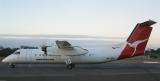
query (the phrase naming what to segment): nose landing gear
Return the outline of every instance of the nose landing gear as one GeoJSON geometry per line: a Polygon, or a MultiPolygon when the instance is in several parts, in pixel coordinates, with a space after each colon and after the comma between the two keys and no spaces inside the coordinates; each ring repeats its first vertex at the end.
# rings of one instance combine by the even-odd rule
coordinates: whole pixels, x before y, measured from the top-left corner
{"type": "Polygon", "coordinates": [[[15,65],[13,64],[9,64],[9,66],[7,67],[11,68],[15,68],[15,65]]]}

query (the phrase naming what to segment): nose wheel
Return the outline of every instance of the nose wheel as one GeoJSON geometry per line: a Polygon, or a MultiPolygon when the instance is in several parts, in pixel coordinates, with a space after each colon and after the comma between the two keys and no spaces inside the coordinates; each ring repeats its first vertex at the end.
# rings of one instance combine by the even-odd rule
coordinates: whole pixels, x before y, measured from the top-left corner
{"type": "Polygon", "coordinates": [[[15,65],[13,64],[9,64],[9,68],[15,68],[15,65]]]}

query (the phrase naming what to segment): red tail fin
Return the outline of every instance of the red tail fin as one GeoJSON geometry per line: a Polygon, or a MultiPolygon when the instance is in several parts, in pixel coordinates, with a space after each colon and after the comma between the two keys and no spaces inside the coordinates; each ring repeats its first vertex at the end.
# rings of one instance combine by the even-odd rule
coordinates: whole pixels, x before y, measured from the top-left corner
{"type": "Polygon", "coordinates": [[[144,54],[144,51],[146,47],[148,41],[152,30],[152,27],[149,27],[152,25],[156,23],[157,22],[155,22],[151,20],[141,23],[138,23],[132,32],[127,40],[127,43],[125,47],[121,53],[118,59],[122,59],[132,57],[130,56],[135,56],[144,54]]]}

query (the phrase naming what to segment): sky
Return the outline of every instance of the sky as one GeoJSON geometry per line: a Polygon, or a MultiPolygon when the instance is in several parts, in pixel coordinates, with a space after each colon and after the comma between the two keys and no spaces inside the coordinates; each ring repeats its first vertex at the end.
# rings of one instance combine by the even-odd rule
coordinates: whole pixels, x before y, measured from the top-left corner
{"type": "Polygon", "coordinates": [[[23,35],[21,34],[38,35],[44,34],[46,35],[50,34],[57,35],[87,35],[94,36],[115,37],[128,37],[131,32],[137,23],[146,21],[147,20],[151,19],[157,22],[158,22],[154,27],[150,40],[152,42],[149,44],[157,45],[160,40],[160,28],[159,24],[160,20],[160,0],[0,0],[0,34],[10,34],[23,35]]]}

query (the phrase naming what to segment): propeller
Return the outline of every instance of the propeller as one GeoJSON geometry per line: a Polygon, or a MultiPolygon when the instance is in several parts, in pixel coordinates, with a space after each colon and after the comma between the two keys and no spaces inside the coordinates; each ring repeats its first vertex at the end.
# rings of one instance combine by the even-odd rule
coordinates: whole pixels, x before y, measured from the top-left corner
{"type": "Polygon", "coordinates": [[[49,44],[49,41],[46,42],[43,42],[41,46],[40,46],[42,51],[44,51],[44,54],[48,55],[47,54],[47,48],[52,46],[49,44]]]}

